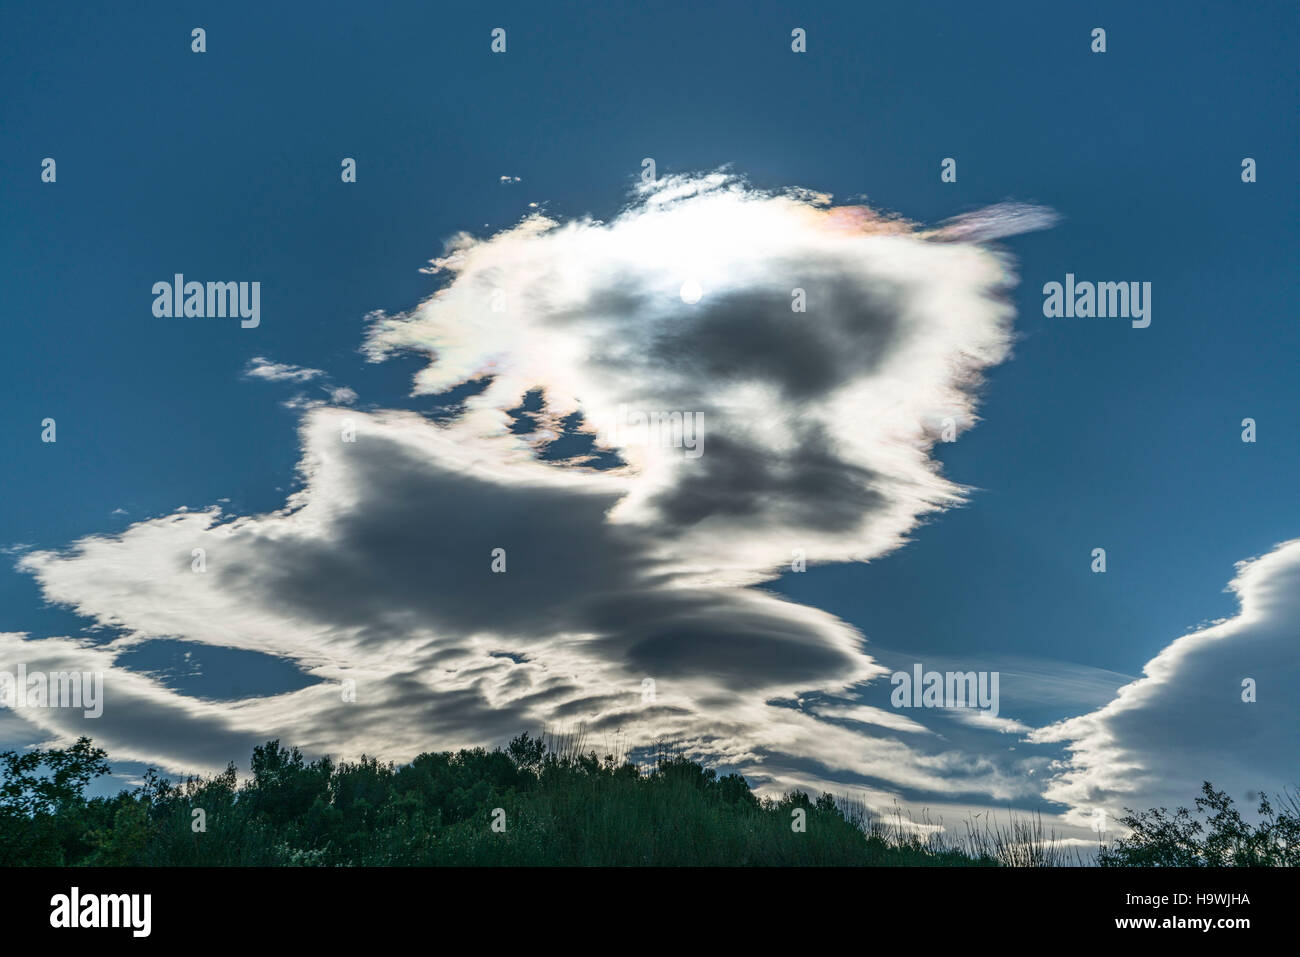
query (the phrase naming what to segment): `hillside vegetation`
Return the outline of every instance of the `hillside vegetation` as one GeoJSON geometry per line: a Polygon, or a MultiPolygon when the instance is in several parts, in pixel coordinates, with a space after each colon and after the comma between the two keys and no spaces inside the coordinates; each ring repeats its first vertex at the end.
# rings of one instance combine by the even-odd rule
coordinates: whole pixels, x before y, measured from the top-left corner
{"type": "MultiPolygon", "coordinates": [[[[760,799],[739,774],[721,775],[679,755],[662,754],[649,770],[572,747],[553,747],[524,733],[505,749],[426,753],[399,767],[363,757],[359,762],[312,761],[275,740],[254,749],[249,777],[241,784],[233,763],[224,773],[172,782],[150,769],[142,786],[107,797],[84,796],[91,780],[109,771],[106,753],[84,737],[70,748],[0,753],[0,865],[324,865],[1034,865],[1082,862],[1032,818],[968,830],[964,839],[952,844],[939,828],[917,828],[900,816],[888,825],[859,804],[795,791],[776,799],[760,799]]],[[[1181,816],[1132,819],[1150,826],[1101,854],[1103,864],[1189,863],[1201,847],[1194,821],[1181,816]],[[1173,835],[1178,845],[1162,857],[1156,846],[1173,835]]],[[[1266,852],[1266,845],[1295,839],[1276,829],[1239,863],[1295,863],[1286,853],[1266,852]]],[[[1212,860],[1234,863],[1220,833],[1212,860]]],[[[1218,804],[1220,822],[1235,824],[1218,804]]]]}

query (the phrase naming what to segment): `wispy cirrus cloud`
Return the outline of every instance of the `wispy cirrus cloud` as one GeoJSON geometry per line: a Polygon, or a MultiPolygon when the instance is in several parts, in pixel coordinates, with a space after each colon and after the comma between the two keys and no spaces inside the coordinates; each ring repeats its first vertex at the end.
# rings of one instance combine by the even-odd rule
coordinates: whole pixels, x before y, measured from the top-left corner
{"type": "MultiPolygon", "coordinates": [[[[351,387],[334,385],[329,382],[329,377],[323,370],[289,364],[272,362],[264,357],[257,356],[248,361],[243,373],[246,378],[272,382],[287,382],[299,384],[317,380],[320,390],[328,395],[330,403],[336,405],[351,405],[357,401],[358,395],[351,387]]],[[[325,404],[325,400],[298,393],[284,403],[289,409],[306,409],[325,404]]]]}
{"type": "Polygon", "coordinates": [[[273,381],[305,382],[326,375],[322,370],[288,364],[271,362],[264,357],[259,356],[251,359],[245,368],[244,375],[249,378],[273,381]]]}

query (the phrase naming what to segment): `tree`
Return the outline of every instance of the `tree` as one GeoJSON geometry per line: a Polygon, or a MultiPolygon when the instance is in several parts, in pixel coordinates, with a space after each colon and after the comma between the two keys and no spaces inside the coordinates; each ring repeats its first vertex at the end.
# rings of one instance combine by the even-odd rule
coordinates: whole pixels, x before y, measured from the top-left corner
{"type": "Polygon", "coordinates": [[[106,752],[93,746],[89,738],[80,737],[74,745],[63,749],[0,752],[0,864],[36,864],[55,865],[78,859],[92,847],[88,838],[92,817],[82,793],[92,779],[110,772],[106,752]]]}
{"type": "Polygon", "coordinates": [[[1203,824],[1185,806],[1171,813],[1164,807],[1137,813],[1131,809],[1118,821],[1132,832],[1100,851],[1099,862],[1102,866],[1183,866],[1187,867],[1264,866],[1300,866],[1300,807],[1294,794],[1283,794],[1280,811],[1274,808],[1267,795],[1261,795],[1258,807],[1259,824],[1252,825],[1243,818],[1226,792],[1218,791],[1207,781],[1202,784],[1202,796],[1195,798],[1196,811],[1207,818],[1203,824]]]}
{"type": "Polygon", "coordinates": [[[0,811],[19,814],[54,813],[82,800],[82,792],[92,779],[111,772],[106,760],[108,754],[102,749],[93,747],[90,738],[80,737],[74,745],[65,749],[34,750],[23,752],[7,751],[0,754],[0,811]]]}

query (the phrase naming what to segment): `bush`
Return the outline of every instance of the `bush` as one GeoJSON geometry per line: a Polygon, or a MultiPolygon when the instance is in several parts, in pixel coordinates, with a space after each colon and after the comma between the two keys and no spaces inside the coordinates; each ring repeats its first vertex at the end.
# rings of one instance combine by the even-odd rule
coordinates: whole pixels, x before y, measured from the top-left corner
{"type": "Polygon", "coordinates": [[[1196,811],[1207,818],[1203,824],[1182,806],[1172,814],[1164,807],[1136,813],[1130,808],[1120,821],[1131,833],[1099,851],[1099,863],[1103,866],[1167,866],[1190,867],[1265,866],[1295,866],[1300,863],[1300,806],[1294,793],[1283,793],[1280,810],[1275,810],[1267,795],[1261,795],[1258,809],[1259,823],[1253,826],[1244,820],[1227,793],[1216,791],[1208,781],[1202,784],[1202,796],[1195,798],[1196,811]]]}
{"type": "MultiPolygon", "coordinates": [[[[308,761],[298,749],[272,741],[253,750],[250,776],[241,784],[234,764],[219,774],[172,782],[151,768],[140,787],[109,797],[84,798],[89,781],[110,771],[105,752],[83,737],[70,748],[0,753],[0,864],[54,865],[305,866],[431,865],[975,865],[1048,866],[1079,861],[1036,817],[974,827],[960,844],[949,841],[941,822],[907,820],[896,808],[894,824],[881,823],[863,803],[797,791],[760,800],[741,774],[721,775],[680,754],[662,752],[648,769],[583,749],[579,738],[547,742],[523,733],[503,749],[424,753],[400,767],[363,756],[358,762],[308,761]]],[[[1300,857],[1300,810],[1292,796],[1277,810],[1261,797],[1258,825],[1245,822],[1228,797],[1206,783],[1196,805],[1204,823],[1185,810],[1156,809],[1120,819],[1131,832],[1098,853],[1105,866],[1223,866],[1294,865],[1300,857]]]]}

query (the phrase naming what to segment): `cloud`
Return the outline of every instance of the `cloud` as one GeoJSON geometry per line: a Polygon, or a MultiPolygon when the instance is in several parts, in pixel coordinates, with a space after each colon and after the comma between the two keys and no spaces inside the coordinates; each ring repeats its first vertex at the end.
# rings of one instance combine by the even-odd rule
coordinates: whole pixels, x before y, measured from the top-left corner
{"type": "Polygon", "coordinates": [[[1050,228],[1059,221],[1059,215],[1049,208],[1025,204],[1006,202],[951,218],[929,233],[930,238],[945,241],[985,241],[1002,238],[1012,235],[1050,228]]]}
{"type": "Polygon", "coordinates": [[[922,724],[895,711],[870,706],[835,704],[816,705],[812,710],[821,718],[839,719],[916,733],[927,734],[932,732],[922,724]]]}
{"type": "MultiPolygon", "coordinates": [[[[215,508],[136,523],[120,535],[83,539],[65,553],[33,552],[19,566],[38,577],[46,597],[125,634],[112,645],[118,653],[148,639],[167,637],[276,655],[295,661],[322,685],[236,709],[230,726],[244,729],[250,714],[267,719],[266,729],[297,728],[295,738],[331,750],[390,748],[398,751],[499,740],[503,733],[580,717],[595,727],[673,727],[676,735],[701,733],[701,698],[788,695],[807,682],[841,689],[878,673],[855,630],[832,616],[755,591],[689,583],[647,543],[604,519],[618,497],[602,475],[548,467],[504,437],[477,438],[435,425],[412,413],[361,414],[319,408],[309,413],[303,428],[305,487],[279,513],[230,519],[215,508]],[[350,677],[359,683],[357,705],[342,702],[338,683],[350,677]],[[656,708],[641,700],[644,677],[657,681],[656,708]],[[506,548],[506,573],[491,572],[492,550],[506,548]],[[347,428],[356,429],[355,443],[341,440],[347,428]]],[[[184,759],[184,750],[160,750],[153,758],[172,766],[184,759]]],[[[175,694],[158,687],[156,699],[171,701],[175,694]]]]}
{"type": "MultiPolygon", "coordinates": [[[[317,385],[329,398],[329,403],[336,405],[352,405],[358,400],[358,394],[348,386],[337,386],[329,382],[329,378],[323,370],[272,362],[263,357],[253,357],[243,371],[246,378],[277,382],[303,383],[315,380],[325,380],[317,385]]],[[[287,409],[306,410],[327,404],[324,399],[310,397],[303,393],[299,393],[282,403],[287,409]]]]}
{"type": "Polygon", "coordinates": [[[425,354],[432,360],[415,378],[415,394],[437,394],[486,376],[491,384],[465,402],[467,417],[486,433],[503,427],[504,415],[529,389],[542,389],[554,415],[578,413],[604,444],[617,446],[632,479],[610,519],[664,539],[709,579],[745,585],[772,575],[800,547],[813,562],[881,556],[902,543],[924,514],[961,502],[964,490],[942,477],[929,452],[947,418],[961,431],[974,422],[975,393],[983,370],[1007,357],[1011,340],[1010,271],[1004,256],[986,246],[931,240],[910,223],[860,207],[831,207],[817,193],[762,193],[725,174],[662,179],[609,223],[587,219],[560,223],[538,214],[487,240],[460,235],[430,267],[447,285],[410,314],[375,319],[365,346],[374,361],[404,350],[425,354]],[[644,441],[618,443],[632,418],[676,416],[694,421],[702,431],[705,453],[693,459],[666,429],[644,441]],[[685,282],[700,286],[700,301],[685,304],[679,292],[685,282]]]}
{"type": "MultiPolygon", "coordinates": [[[[464,394],[459,410],[436,420],[411,412],[350,410],[302,404],[300,488],[277,512],[246,516],[184,511],[19,558],[47,597],[119,633],[97,652],[116,674],[115,656],[157,637],[258,652],[290,660],[315,682],[294,691],[210,706],[197,704],[156,681],[106,680],[106,709],[121,709],[114,744],[173,770],[242,756],[189,745],[206,734],[225,744],[276,735],[313,750],[404,759],[426,749],[498,743],[522,729],[574,725],[641,744],[666,739],[772,787],[837,780],[880,792],[1025,798],[1042,757],[1008,757],[1004,728],[958,728],[966,741],[984,734],[997,756],[954,744],[914,718],[863,705],[856,695],[886,674],[856,629],[834,616],[757,589],[802,554],[814,563],[878,557],[901,545],[926,514],[961,503],[965,490],[943,477],[930,452],[944,420],[972,427],[981,372],[1010,353],[1010,265],[1002,253],[809,191],[761,192],[726,174],[670,178],[640,191],[614,219],[560,222],[536,215],[491,238],[457,237],[430,268],[445,284],[410,314],[374,317],[364,347],[374,362],[407,350],[428,358],[413,382],[416,395],[464,394]],[[554,447],[583,436],[608,458],[555,456],[554,447]],[[530,394],[542,396],[531,428],[518,411],[530,394]],[[355,702],[340,693],[347,680],[356,682],[355,702]]],[[[318,373],[259,361],[261,379],[318,373]]],[[[48,732],[69,733],[64,718],[33,716],[48,732]]]]}
{"type": "Polygon", "coordinates": [[[251,359],[244,370],[245,377],[272,381],[304,382],[325,375],[322,370],[272,362],[263,357],[258,356],[251,359]]]}
{"type": "Polygon", "coordinates": [[[1300,540],[1292,540],[1253,560],[1240,563],[1230,587],[1242,605],[1238,615],[1176,639],[1143,667],[1144,675],[1121,688],[1107,705],[1032,733],[1031,741],[1064,743],[1071,756],[1054,777],[1045,796],[1071,806],[1070,818],[1081,822],[1100,807],[1115,816],[1125,806],[1187,806],[1205,779],[1237,798],[1296,786],[1297,740],[1294,690],[1300,682],[1300,656],[1296,655],[1297,625],[1300,621],[1300,540]],[[1257,683],[1257,701],[1243,701],[1245,679],[1257,683]]]}
{"type": "Polygon", "coordinates": [[[82,640],[66,638],[33,639],[21,634],[0,632],[0,669],[14,675],[20,662],[31,673],[77,672],[104,675],[103,708],[99,717],[87,718],[83,707],[19,708],[5,709],[4,715],[26,722],[29,735],[34,731],[37,741],[67,742],[84,733],[119,760],[156,761],[161,754],[185,754],[189,766],[216,770],[265,739],[249,723],[241,734],[238,717],[212,703],[169,693],[156,679],[115,666],[116,652],[82,640]]]}

